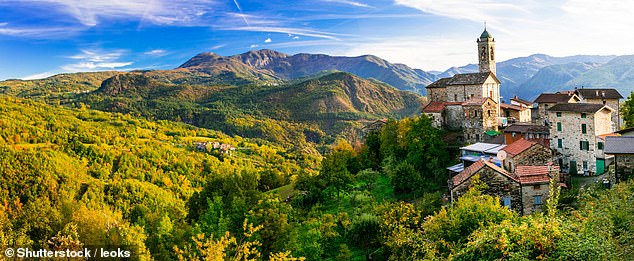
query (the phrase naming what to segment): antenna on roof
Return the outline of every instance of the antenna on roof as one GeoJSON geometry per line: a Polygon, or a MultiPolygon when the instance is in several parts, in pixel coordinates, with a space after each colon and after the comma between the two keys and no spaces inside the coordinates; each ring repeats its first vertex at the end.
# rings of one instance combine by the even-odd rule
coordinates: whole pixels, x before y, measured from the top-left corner
{"type": "Polygon", "coordinates": [[[484,22],[484,28],[486,32],[486,19],[484,22]]]}

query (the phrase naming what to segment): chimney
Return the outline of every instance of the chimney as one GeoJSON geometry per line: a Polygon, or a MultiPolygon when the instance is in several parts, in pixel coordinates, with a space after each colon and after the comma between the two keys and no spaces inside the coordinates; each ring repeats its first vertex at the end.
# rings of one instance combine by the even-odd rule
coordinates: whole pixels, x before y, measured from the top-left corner
{"type": "Polygon", "coordinates": [[[599,91],[597,90],[595,91],[597,98],[599,95],[599,91]]]}
{"type": "Polygon", "coordinates": [[[602,91],[602,97],[605,97],[605,91],[602,91]]]}

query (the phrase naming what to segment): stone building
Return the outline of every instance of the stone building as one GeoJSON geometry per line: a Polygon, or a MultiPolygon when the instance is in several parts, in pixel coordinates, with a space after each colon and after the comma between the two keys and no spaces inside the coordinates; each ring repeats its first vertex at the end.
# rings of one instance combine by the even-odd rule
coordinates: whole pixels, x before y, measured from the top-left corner
{"type": "Polygon", "coordinates": [[[526,106],[523,104],[518,105],[502,103],[500,106],[501,111],[500,115],[507,118],[508,123],[527,122],[531,122],[531,108],[526,106]]]}
{"type": "Polygon", "coordinates": [[[526,166],[537,166],[542,165],[547,162],[551,162],[553,157],[551,149],[537,142],[520,139],[504,147],[498,153],[497,158],[501,159],[503,167],[510,172],[515,172],[517,166],[523,165],[526,166]]]}
{"type": "Polygon", "coordinates": [[[531,114],[533,123],[542,125],[549,126],[548,117],[548,110],[552,107],[557,104],[564,103],[576,103],[581,100],[578,96],[573,93],[543,93],[534,100],[535,105],[531,114]]]}
{"type": "Polygon", "coordinates": [[[495,41],[486,29],[477,40],[477,50],[479,61],[479,73],[456,74],[450,77],[440,79],[426,87],[428,97],[430,102],[422,111],[434,119],[434,124],[450,130],[463,130],[463,138],[470,143],[484,140],[484,133],[489,130],[497,130],[497,122],[500,111],[500,82],[496,76],[495,50],[495,41]],[[485,103],[477,103],[485,99],[490,99],[485,103]],[[465,126],[477,126],[474,130],[465,126]]]}
{"type": "Polygon", "coordinates": [[[620,130],[620,108],[619,103],[623,96],[615,89],[587,89],[583,88],[581,89],[577,89],[573,92],[581,99],[581,102],[587,103],[607,105],[615,111],[615,117],[612,118],[613,124],[613,129],[620,130]]]}
{"type": "Polygon", "coordinates": [[[503,130],[504,134],[504,138],[505,144],[511,144],[518,140],[523,139],[531,141],[535,141],[547,147],[550,147],[550,130],[548,126],[541,125],[537,124],[523,123],[517,123],[507,127],[503,130]]]}
{"type": "Polygon", "coordinates": [[[627,177],[632,177],[634,174],[634,136],[607,136],[605,143],[605,153],[615,157],[614,161],[615,177],[617,181],[623,181],[627,177]]]}
{"type": "Polygon", "coordinates": [[[475,177],[487,185],[487,188],[481,192],[499,198],[501,204],[510,208],[524,215],[530,214],[541,211],[543,205],[549,197],[550,183],[550,178],[558,178],[559,168],[552,165],[530,166],[518,166],[515,173],[509,172],[486,160],[481,160],[468,167],[448,181],[451,193],[451,201],[457,200],[459,196],[464,195],[472,185],[475,177]]]}
{"type": "Polygon", "coordinates": [[[464,119],[462,123],[463,137],[464,135],[465,142],[470,143],[482,142],[484,139],[484,133],[489,130],[498,130],[497,116],[498,114],[497,109],[500,107],[490,98],[476,97],[478,98],[472,98],[462,103],[462,105],[464,112],[464,119]]]}
{"type": "Polygon", "coordinates": [[[533,107],[533,103],[529,101],[527,101],[518,97],[519,96],[515,96],[509,100],[511,105],[521,106],[529,108],[531,108],[533,107]]]}
{"type": "Polygon", "coordinates": [[[555,157],[558,161],[558,165],[572,174],[581,174],[586,175],[603,174],[605,167],[605,158],[600,158],[598,152],[599,148],[603,148],[604,145],[599,136],[613,132],[612,125],[612,114],[614,110],[608,106],[601,104],[577,103],[563,103],[552,106],[549,110],[549,122],[551,122],[550,131],[550,143],[551,147],[555,153],[555,157]]]}

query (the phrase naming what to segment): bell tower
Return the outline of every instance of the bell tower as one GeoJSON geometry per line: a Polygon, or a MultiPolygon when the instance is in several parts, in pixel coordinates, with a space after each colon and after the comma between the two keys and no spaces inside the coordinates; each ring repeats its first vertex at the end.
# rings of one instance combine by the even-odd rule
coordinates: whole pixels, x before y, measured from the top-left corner
{"type": "Polygon", "coordinates": [[[494,38],[490,35],[486,29],[486,22],[485,24],[485,28],[479,39],[477,39],[478,50],[479,72],[491,72],[496,75],[495,49],[495,42],[494,38]]]}

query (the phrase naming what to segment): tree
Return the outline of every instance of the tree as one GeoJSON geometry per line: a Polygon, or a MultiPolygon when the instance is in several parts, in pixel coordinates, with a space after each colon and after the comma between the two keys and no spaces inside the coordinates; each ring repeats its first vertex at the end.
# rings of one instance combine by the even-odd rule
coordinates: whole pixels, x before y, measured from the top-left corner
{"type": "Polygon", "coordinates": [[[634,127],[634,93],[633,91],[623,104],[621,110],[625,124],[625,128],[634,127]]]}

